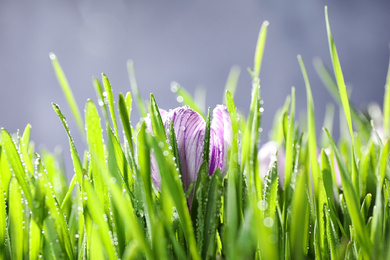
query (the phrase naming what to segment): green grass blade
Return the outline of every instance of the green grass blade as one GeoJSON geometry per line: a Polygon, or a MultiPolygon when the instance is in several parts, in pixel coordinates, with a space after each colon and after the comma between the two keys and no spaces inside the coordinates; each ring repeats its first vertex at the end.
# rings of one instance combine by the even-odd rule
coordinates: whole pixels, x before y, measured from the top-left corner
{"type": "Polygon", "coordinates": [[[222,185],[222,177],[221,173],[218,168],[212,176],[208,193],[207,205],[206,209],[205,214],[204,235],[205,233],[204,245],[202,253],[202,259],[210,258],[216,255],[216,234],[220,216],[219,215],[221,204],[222,192],[223,194],[222,185]]]}
{"type": "Polygon", "coordinates": [[[110,231],[108,224],[104,218],[105,214],[106,215],[102,207],[98,207],[99,203],[99,199],[89,180],[85,177],[83,183],[87,197],[86,203],[88,211],[88,213],[96,224],[98,225],[98,231],[100,235],[100,238],[105,249],[109,259],[117,259],[117,257],[114,246],[109,235],[110,231]]]}
{"type": "Polygon", "coordinates": [[[303,228],[309,225],[309,204],[307,194],[307,189],[306,176],[303,174],[297,175],[297,179],[292,200],[291,211],[291,222],[292,220],[290,228],[291,230],[290,236],[292,255],[294,259],[303,259],[304,255],[307,250],[307,246],[304,232],[301,231],[306,229],[303,228]]]}
{"type": "Polygon", "coordinates": [[[5,193],[1,180],[0,183],[0,260],[2,260],[6,259],[6,253],[5,255],[6,250],[6,246],[7,228],[7,214],[5,205],[5,201],[6,197],[5,196],[4,197],[5,193]]]}
{"type": "Polygon", "coordinates": [[[107,123],[109,123],[109,119],[108,115],[107,104],[108,103],[107,98],[105,95],[104,90],[100,82],[97,78],[94,77],[93,79],[93,83],[98,100],[98,103],[99,105],[102,109],[103,115],[106,122],[107,123]]]}
{"type": "Polygon", "coordinates": [[[41,250],[41,246],[42,240],[41,242],[42,236],[41,229],[33,218],[30,218],[29,237],[29,258],[30,260],[34,260],[39,259],[40,251],[41,250]]]}
{"type": "Polygon", "coordinates": [[[27,170],[30,174],[31,175],[34,171],[32,163],[32,159],[29,154],[29,147],[31,130],[31,126],[32,125],[28,124],[25,129],[23,133],[19,147],[24,163],[25,162],[27,170]]]}
{"type": "Polygon", "coordinates": [[[59,83],[65,96],[77,124],[81,134],[84,136],[84,125],[79,108],[78,107],[69,84],[63,71],[55,54],[50,52],[49,56],[52,62],[53,67],[59,83]]]}
{"type": "Polygon", "coordinates": [[[105,163],[106,159],[103,138],[102,130],[99,115],[95,105],[91,100],[88,100],[86,105],[85,112],[86,132],[88,147],[91,154],[94,154],[91,159],[92,177],[95,190],[102,191],[97,194],[99,198],[101,208],[104,208],[104,206],[108,201],[107,191],[107,187],[102,179],[102,174],[100,170],[99,166],[103,166],[105,169],[105,163]]]}
{"type": "Polygon", "coordinates": [[[328,39],[329,46],[334,72],[340,95],[341,102],[343,106],[348,125],[349,130],[352,144],[354,142],[353,129],[349,102],[343,75],[339,59],[336,48],[331,31],[328,15],[328,9],[325,5],[325,12],[326,24],[328,39]]]}
{"type": "Polygon", "coordinates": [[[258,78],[260,73],[260,71],[263,55],[266,37],[267,33],[267,29],[269,25],[269,23],[268,21],[264,21],[260,29],[260,31],[258,37],[256,48],[254,59],[254,63],[253,76],[258,78]]]}
{"type": "Polygon", "coordinates": [[[287,132],[286,137],[286,143],[285,172],[284,186],[283,201],[283,221],[286,221],[286,217],[287,204],[290,200],[289,196],[291,195],[289,191],[292,178],[293,158],[293,136],[295,121],[295,89],[296,88],[292,87],[291,92],[291,103],[289,120],[287,132]]]}
{"type": "Polygon", "coordinates": [[[385,88],[385,92],[383,106],[383,127],[385,135],[385,138],[390,138],[390,62],[389,60],[389,65],[387,73],[386,83],[385,88]]]}
{"type": "Polygon", "coordinates": [[[65,117],[62,113],[58,105],[54,103],[52,103],[53,108],[59,117],[65,129],[68,136],[70,146],[72,161],[73,161],[74,169],[80,189],[81,189],[82,180],[83,176],[83,169],[80,158],[76,149],[72,136],[70,135],[70,131],[65,117]]]}
{"type": "Polygon", "coordinates": [[[2,147],[5,152],[5,155],[8,161],[9,167],[14,175],[15,174],[19,184],[21,187],[27,200],[29,205],[32,205],[31,184],[27,183],[26,177],[27,173],[27,169],[23,166],[24,164],[21,159],[20,155],[17,150],[14,142],[10,134],[3,128],[1,131],[1,138],[2,147]]]}
{"type": "Polygon", "coordinates": [[[325,129],[331,144],[333,150],[336,157],[340,172],[341,179],[344,192],[345,200],[347,204],[349,214],[351,218],[353,226],[356,231],[356,234],[359,245],[362,249],[364,254],[368,259],[371,255],[372,244],[369,239],[367,230],[362,217],[360,213],[360,205],[358,196],[351,181],[350,176],[339,151],[328,131],[325,129]]]}
{"type": "Polygon", "coordinates": [[[9,230],[11,242],[12,254],[12,259],[23,259],[24,255],[24,251],[23,247],[24,243],[24,224],[20,224],[24,222],[24,200],[21,193],[18,182],[16,178],[12,178],[10,183],[9,190],[9,199],[8,203],[9,207],[9,230]]]}
{"type": "Polygon", "coordinates": [[[134,156],[133,139],[132,132],[130,122],[130,116],[129,112],[131,111],[131,96],[129,91],[127,95],[126,96],[126,100],[125,97],[121,94],[119,95],[118,108],[121,119],[122,124],[126,139],[129,145],[131,153],[131,157],[132,156],[134,160],[134,156]]]}
{"type": "Polygon", "coordinates": [[[206,121],[206,126],[204,143],[203,156],[203,160],[207,162],[207,167],[209,164],[210,144],[210,127],[211,123],[210,108],[208,109],[208,113],[206,121]]]}
{"type": "Polygon", "coordinates": [[[127,62],[127,66],[128,72],[131,88],[136,100],[136,103],[140,112],[140,116],[142,117],[146,117],[147,115],[147,110],[139,92],[138,85],[136,81],[134,69],[134,65],[132,60],[130,60],[127,62]]]}
{"type": "Polygon", "coordinates": [[[110,83],[108,79],[105,74],[102,74],[102,79],[105,91],[103,94],[105,93],[107,96],[108,105],[111,116],[112,123],[115,131],[115,135],[118,139],[119,137],[118,130],[115,112],[114,100],[112,88],[110,83]]]}

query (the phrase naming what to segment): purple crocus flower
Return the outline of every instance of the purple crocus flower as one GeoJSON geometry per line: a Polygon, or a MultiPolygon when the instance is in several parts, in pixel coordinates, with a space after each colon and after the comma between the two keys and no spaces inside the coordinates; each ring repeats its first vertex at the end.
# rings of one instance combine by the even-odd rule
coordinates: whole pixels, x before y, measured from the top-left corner
{"type": "MultiPolygon", "coordinates": [[[[188,106],[184,106],[168,111],[160,109],[160,111],[167,135],[168,136],[172,120],[176,137],[183,183],[186,191],[192,182],[196,181],[197,174],[203,161],[203,153],[206,125],[206,123],[202,116],[188,106]]],[[[227,171],[227,164],[228,151],[232,141],[232,130],[230,118],[227,108],[223,105],[217,105],[213,112],[210,130],[209,167],[209,175],[212,175],[217,168],[221,170],[223,176],[227,171]]],[[[160,187],[161,179],[156,160],[153,155],[151,159],[152,178],[156,186],[160,187]]],[[[150,117],[145,119],[149,129],[151,131],[150,117]]]]}

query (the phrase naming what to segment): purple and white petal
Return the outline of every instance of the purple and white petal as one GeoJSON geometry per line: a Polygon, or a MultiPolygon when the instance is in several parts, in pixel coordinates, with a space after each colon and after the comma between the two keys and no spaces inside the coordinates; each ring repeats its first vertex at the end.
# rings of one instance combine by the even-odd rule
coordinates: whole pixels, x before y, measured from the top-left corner
{"type": "Polygon", "coordinates": [[[212,174],[216,168],[220,168],[223,175],[225,175],[227,171],[228,161],[228,152],[231,146],[232,140],[232,129],[229,112],[225,105],[217,105],[213,112],[213,118],[211,122],[210,159],[210,174],[212,174]]]}
{"type": "Polygon", "coordinates": [[[167,133],[169,133],[170,123],[172,120],[176,137],[183,181],[185,189],[188,189],[191,182],[195,181],[200,167],[203,161],[202,155],[204,144],[205,126],[205,122],[201,115],[187,106],[182,107],[169,111],[165,125],[167,133]]]}

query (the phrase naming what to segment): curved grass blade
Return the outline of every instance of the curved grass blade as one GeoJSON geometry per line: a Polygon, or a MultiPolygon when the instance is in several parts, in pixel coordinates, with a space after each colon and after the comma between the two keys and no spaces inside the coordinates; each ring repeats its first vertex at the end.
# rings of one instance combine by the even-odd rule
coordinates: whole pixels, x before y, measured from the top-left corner
{"type": "Polygon", "coordinates": [[[54,53],[50,53],[49,56],[52,62],[53,67],[59,83],[65,96],[69,106],[71,109],[73,115],[78,126],[80,133],[84,136],[85,132],[84,131],[84,124],[82,120],[81,114],[76,102],[69,84],[56,56],[54,53]]]}
{"type": "Polygon", "coordinates": [[[17,150],[14,142],[10,134],[3,128],[1,131],[1,140],[3,151],[5,151],[5,155],[8,161],[9,167],[11,171],[16,176],[17,180],[23,191],[29,205],[32,205],[31,184],[27,182],[26,177],[27,173],[27,169],[23,165],[20,155],[17,150]]]}
{"type": "Polygon", "coordinates": [[[83,169],[80,158],[77,151],[72,137],[71,137],[69,128],[65,117],[62,113],[58,105],[54,103],[52,103],[53,108],[59,117],[67,133],[69,141],[71,153],[72,161],[73,161],[74,169],[77,179],[79,186],[79,188],[81,191],[83,174],[83,169]]]}
{"type": "Polygon", "coordinates": [[[331,31],[328,15],[328,9],[325,5],[325,14],[326,24],[328,39],[329,46],[333,67],[335,76],[339,91],[340,95],[341,102],[343,106],[348,125],[349,130],[352,144],[354,143],[353,129],[349,102],[343,75],[339,59],[337,52],[336,45],[335,45],[331,31]]]}
{"type": "Polygon", "coordinates": [[[29,147],[31,130],[31,126],[32,125],[28,124],[25,129],[23,133],[19,147],[19,149],[21,153],[23,161],[26,165],[27,170],[30,176],[31,175],[32,175],[34,171],[32,161],[32,159],[29,154],[29,147]]]}
{"type": "Polygon", "coordinates": [[[269,23],[268,21],[264,21],[260,29],[260,31],[258,37],[256,48],[254,59],[254,66],[253,73],[253,77],[259,77],[262,60],[264,49],[267,32],[267,29],[269,25],[269,23]]]}
{"type": "Polygon", "coordinates": [[[133,137],[130,122],[130,116],[129,112],[131,111],[131,96],[129,91],[127,95],[126,96],[126,100],[122,94],[119,94],[118,108],[122,123],[122,124],[126,139],[129,145],[132,158],[134,159],[134,158],[133,137]]]}
{"type": "Polygon", "coordinates": [[[115,110],[113,94],[112,88],[110,83],[108,79],[105,74],[102,74],[102,78],[105,91],[103,94],[106,93],[107,97],[108,104],[112,122],[115,131],[115,135],[118,139],[119,137],[116,118],[115,114],[115,110]]]}

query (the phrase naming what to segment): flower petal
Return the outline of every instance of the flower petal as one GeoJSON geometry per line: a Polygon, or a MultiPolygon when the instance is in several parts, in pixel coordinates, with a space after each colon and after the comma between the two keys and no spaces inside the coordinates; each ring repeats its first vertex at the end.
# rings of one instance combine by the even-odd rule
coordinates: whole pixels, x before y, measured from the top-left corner
{"type": "Polygon", "coordinates": [[[272,162],[276,161],[277,159],[277,164],[278,174],[280,179],[280,183],[283,188],[284,180],[285,155],[284,149],[281,147],[279,148],[277,143],[274,141],[270,141],[268,142],[267,142],[263,145],[262,146],[258,152],[258,158],[260,175],[263,179],[265,177],[267,173],[272,162]]]}
{"type": "Polygon", "coordinates": [[[210,154],[210,164],[209,175],[213,174],[216,169],[220,167],[223,176],[227,171],[228,161],[228,152],[232,142],[232,128],[231,124],[230,117],[227,107],[223,105],[217,105],[213,112],[213,118],[211,123],[211,127],[210,154]]]}
{"type": "Polygon", "coordinates": [[[167,134],[170,127],[170,122],[172,121],[176,136],[183,182],[185,189],[188,189],[190,183],[195,181],[200,167],[203,161],[202,152],[203,152],[205,131],[205,122],[201,115],[187,106],[182,107],[170,111],[165,122],[165,126],[167,134]]]}

